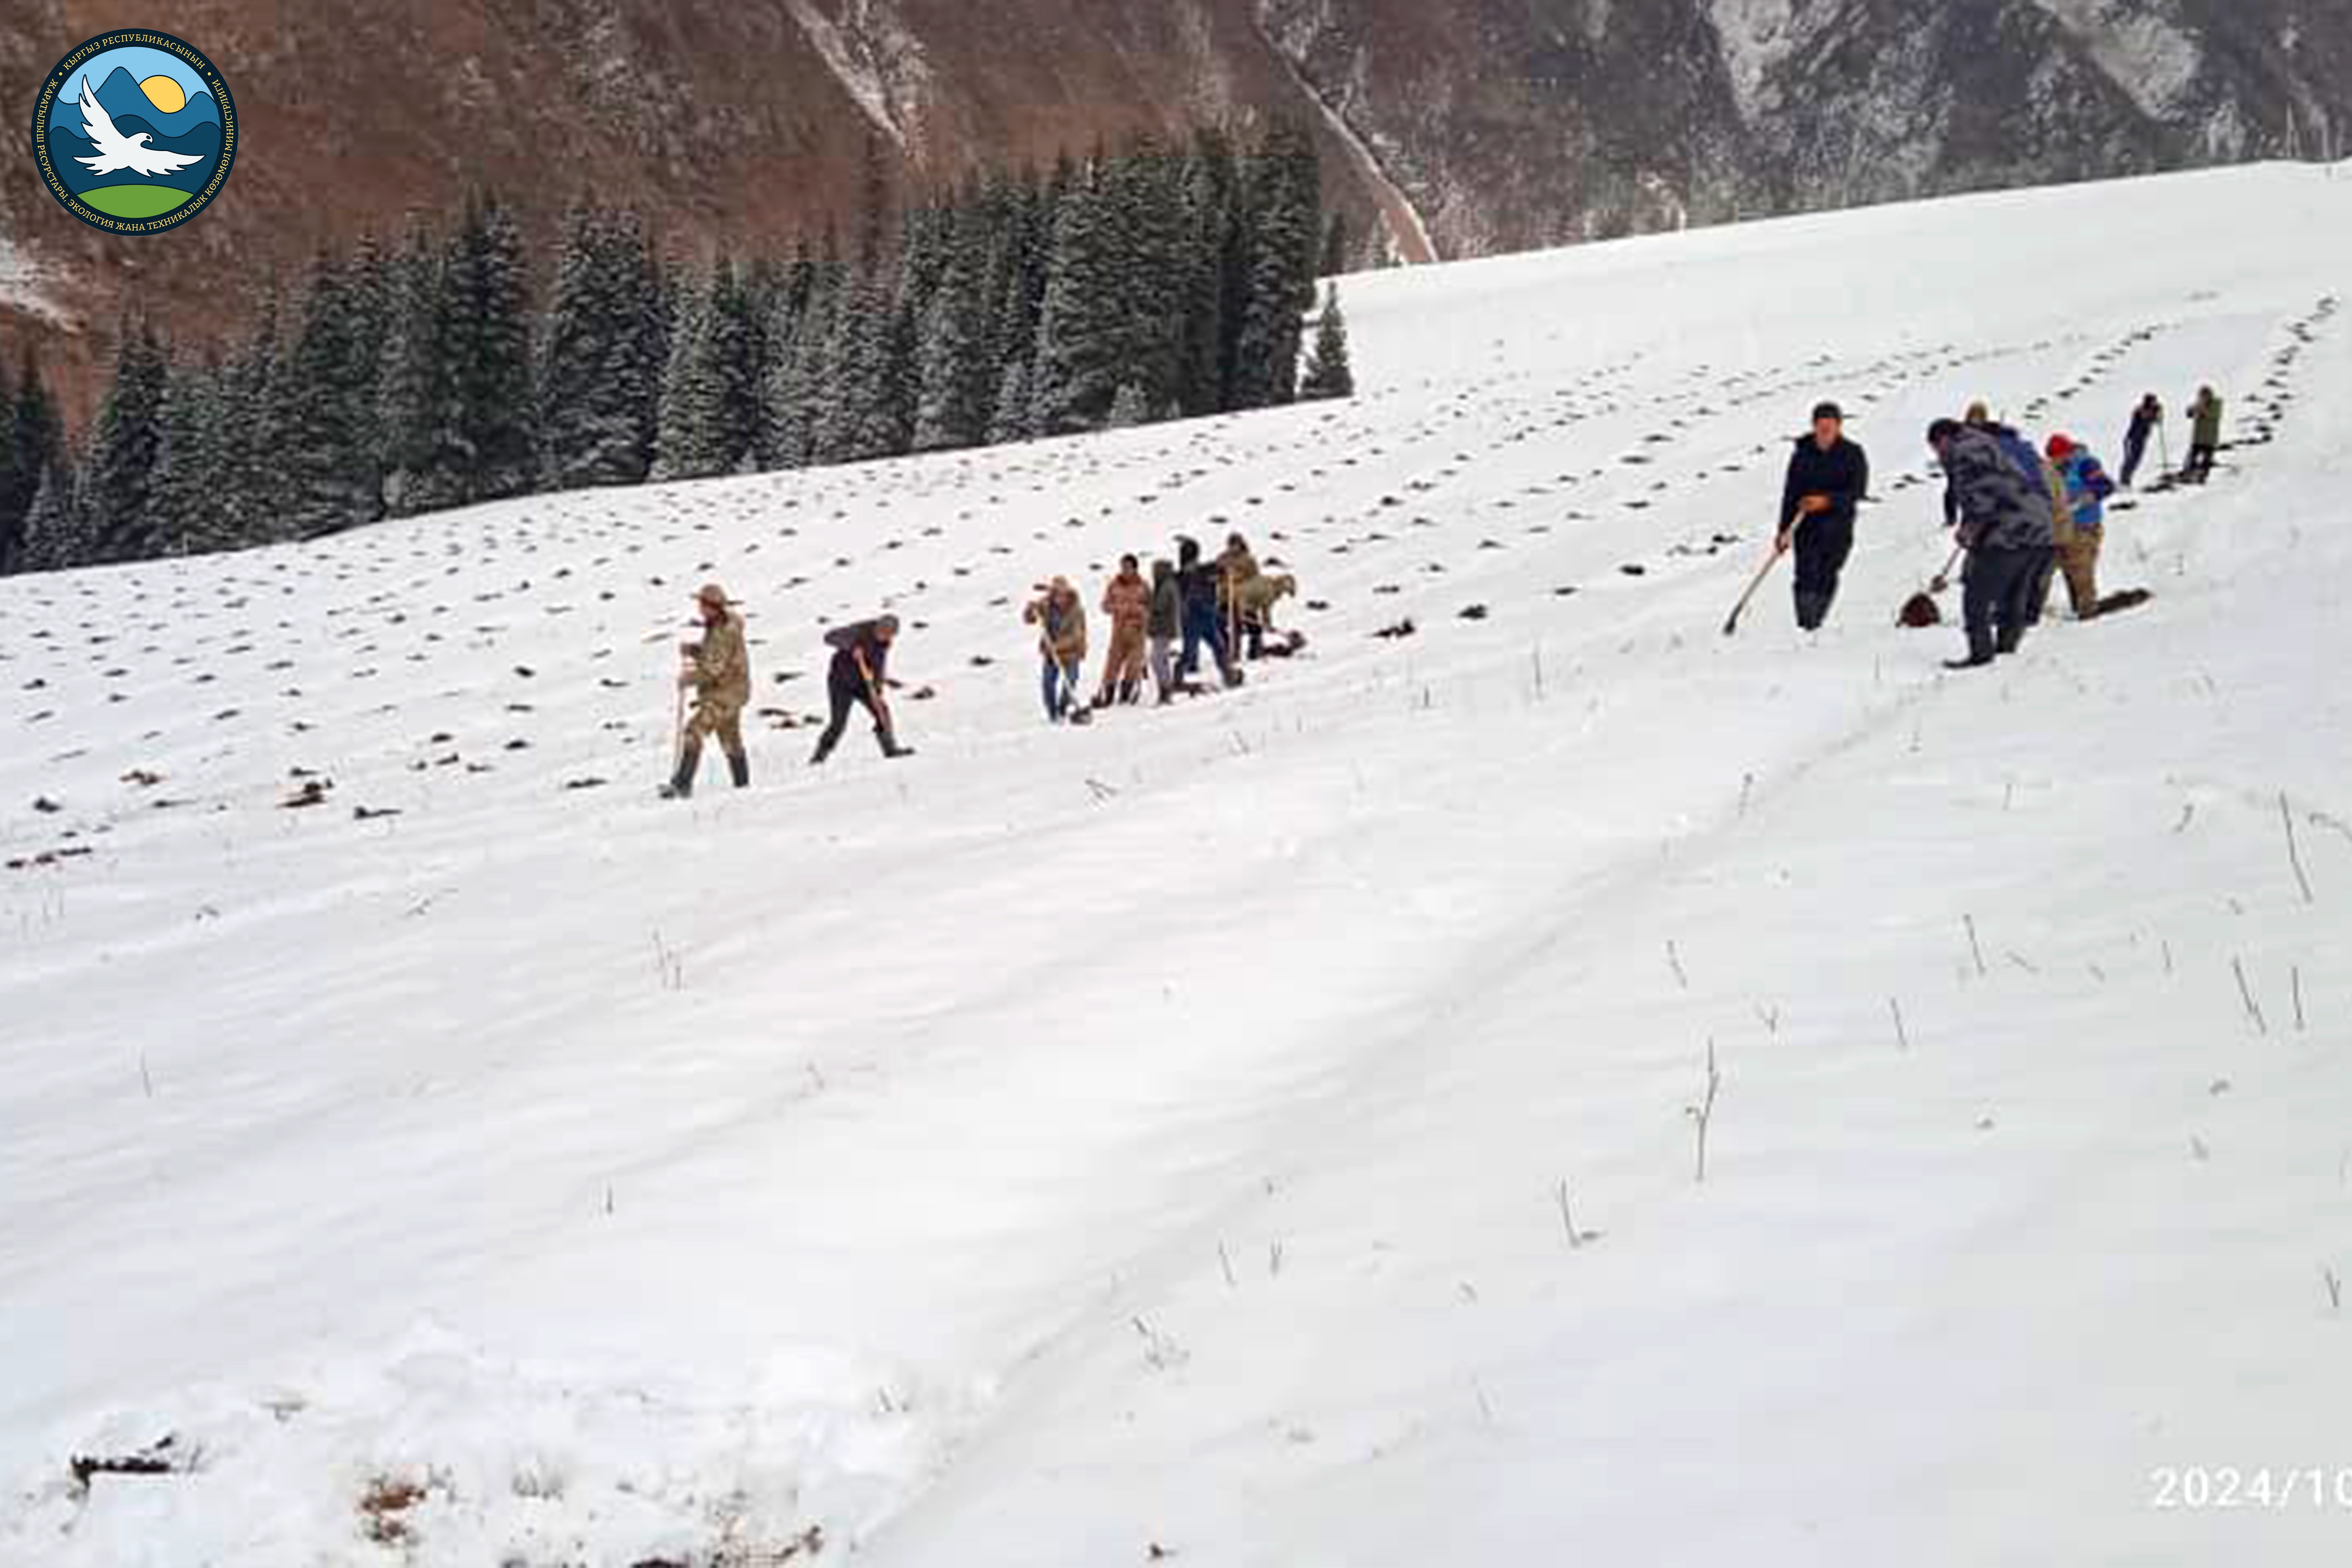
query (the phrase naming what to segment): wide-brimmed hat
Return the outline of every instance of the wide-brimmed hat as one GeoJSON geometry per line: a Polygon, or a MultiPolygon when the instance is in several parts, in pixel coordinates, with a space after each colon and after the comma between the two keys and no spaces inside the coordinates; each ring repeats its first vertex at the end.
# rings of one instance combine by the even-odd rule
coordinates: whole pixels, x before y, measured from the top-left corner
{"type": "Polygon", "coordinates": [[[707,583],[692,596],[697,603],[728,607],[734,605],[738,602],[730,598],[722,586],[716,583],[707,583]]]}

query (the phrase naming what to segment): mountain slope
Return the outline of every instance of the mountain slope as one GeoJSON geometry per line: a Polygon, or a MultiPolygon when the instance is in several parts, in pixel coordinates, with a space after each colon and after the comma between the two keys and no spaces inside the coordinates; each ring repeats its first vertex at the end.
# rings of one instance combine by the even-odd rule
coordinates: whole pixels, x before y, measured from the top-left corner
{"type": "MultiPolygon", "coordinates": [[[[855,214],[866,137],[878,136],[913,184],[1208,119],[1307,114],[1322,140],[1334,204],[1351,216],[1362,256],[1466,257],[1757,215],[2337,149],[2352,119],[2352,14],[2319,0],[1982,0],[1928,7],[1880,0],[1190,0],[1150,5],[1044,5],[1037,0],[805,0],[730,6],[604,0],[565,6],[345,0],[287,10],[234,0],[189,0],[172,22],[228,70],[244,122],[237,173],[228,195],[164,252],[84,229],[54,208],[28,160],[0,162],[0,233],[71,289],[81,322],[107,326],[124,284],[165,301],[191,342],[245,314],[259,258],[299,267],[320,243],[401,231],[411,210],[451,211],[480,183],[550,215],[587,192],[646,205],[681,243],[804,231],[855,214]]],[[[107,26],[147,24],[137,7],[37,0],[0,16],[0,75],[30,82],[72,43],[107,26]]],[[[6,314],[0,330],[50,335],[45,318],[6,314]]],[[[106,358],[93,338],[68,353],[106,358]]]]}
{"type": "Polygon", "coordinates": [[[2342,1537],[2332,1358],[2346,1327],[2352,713],[2327,671],[2352,652],[2340,496],[2352,447],[2351,179],[2270,167],[1822,216],[1356,279],[1357,402],[856,469],[525,500],[268,552],[0,583],[0,1561],[753,1562],[808,1532],[884,1568],[1150,1560],[1240,1564],[1546,1561],[1565,1540],[1603,1561],[2326,1564],[2342,1537]],[[2213,381],[2233,403],[2216,483],[2117,511],[2106,575],[2158,597],[2112,623],[2054,621],[1991,674],[1945,677],[1958,637],[1890,625],[1946,548],[1919,431],[1970,397],[2106,446],[2136,397],[2213,381]],[[1256,666],[1240,693],[1048,731],[1017,606],[1032,583],[1234,526],[1300,581],[1307,657],[1256,666]],[[1879,473],[1843,605],[1817,640],[1788,631],[1781,582],[1737,640],[1717,629],[1775,521],[1782,444],[1820,395],[1845,398],[1879,473]],[[666,805],[673,645],[692,585],[717,575],[749,605],[759,788],[666,805]],[[803,767],[827,625],[882,603],[907,617],[898,709],[919,758],[803,767]],[[2169,1468],[2271,1465],[2321,1479],[2282,1508],[2189,1508],[2169,1468]],[[71,1479],[70,1460],[145,1454],[178,1473],[71,1479]],[[1722,1078],[1695,1176],[1710,1046],[1722,1078]]]}

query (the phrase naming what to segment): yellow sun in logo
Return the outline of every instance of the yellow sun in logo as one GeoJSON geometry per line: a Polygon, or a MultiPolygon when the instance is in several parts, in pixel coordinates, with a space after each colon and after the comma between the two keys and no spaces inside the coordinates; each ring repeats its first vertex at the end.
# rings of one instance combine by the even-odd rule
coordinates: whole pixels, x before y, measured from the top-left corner
{"type": "Polygon", "coordinates": [[[186,100],[184,91],[179,83],[168,75],[158,74],[144,79],[140,85],[148,100],[160,110],[167,114],[176,112],[185,106],[186,100]]]}

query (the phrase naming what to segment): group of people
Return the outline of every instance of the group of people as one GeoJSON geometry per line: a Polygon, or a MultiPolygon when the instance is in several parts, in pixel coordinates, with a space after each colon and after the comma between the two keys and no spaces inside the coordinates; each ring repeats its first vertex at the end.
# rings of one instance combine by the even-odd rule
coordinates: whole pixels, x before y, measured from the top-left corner
{"type": "MultiPolygon", "coordinates": [[[[691,798],[707,740],[718,737],[736,788],[749,787],[751,774],[740,723],[751,692],[745,626],[737,606],[719,584],[701,587],[694,601],[704,626],[700,638],[680,644],[679,692],[694,699],[690,714],[682,710],[674,775],[662,792],[666,799],[691,798]]],[[[827,676],[829,720],[811,760],[812,766],[824,764],[842,739],[852,710],[863,707],[873,721],[875,736],[884,756],[894,759],[913,754],[898,740],[888,699],[887,658],[900,629],[897,616],[887,615],[833,629],[824,639],[832,653],[827,676]]]]}
{"type": "MultiPolygon", "coordinates": [[[[2040,450],[1978,403],[1960,419],[1937,419],[1927,437],[1946,475],[1945,518],[1967,560],[1963,616],[1969,651],[1950,668],[1978,668],[2015,649],[2041,618],[2061,574],[2077,619],[2094,619],[2103,608],[2097,586],[2106,502],[2117,488],[2093,452],[2065,434],[2053,434],[2040,450]]],[[[1083,599],[1067,577],[1055,576],[1024,610],[1023,622],[1038,628],[1043,705],[1050,723],[1085,721],[1095,710],[1140,702],[1147,675],[1161,706],[1190,688],[1207,653],[1224,689],[1243,683],[1242,657],[1262,658],[1274,605],[1297,590],[1293,577],[1265,574],[1240,532],[1213,559],[1190,537],[1179,537],[1176,560],[1156,559],[1147,581],[1137,555],[1123,556],[1099,603],[1113,632],[1092,700],[1082,696],[1088,627],[1083,599]]],[[[1814,409],[1812,432],[1796,442],[1784,485],[1775,552],[1794,554],[1796,623],[1810,632],[1827,622],[1854,543],[1855,516],[1871,483],[1867,453],[1845,435],[1843,409],[1829,402],[1814,409]]],[[[740,726],[751,687],[743,620],[720,585],[709,584],[695,596],[704,635],[681,645],[680,691],[694,696],[692,714],[681,716],[676,770],[664,795],[690,798],[707,740],[718,738],[737,788],[749,786],[751,771],[740,726]]],[[[898,739],[888,699],[887,660],[900,624],[887,614],[829,632],[828,721],[810,763],[821,766],[838,745],[853,710],[864,708],[886,759],[912,754],[898,739]]],[[[2210,385],[2190,405],[2191,443],[2180,481],[2202,484],[2210,475],[2221,439],[2222,401],[2210,385]]],[[[2164,407],[2151,394],[2133,411],[2119,484],[2131,488],[2163,426],[2164,407]]]]}
{"type": "MultiPolygon", "coordinates": [[[[1948,668],[1978,668],[2015,649],[2044,615],[2056,579],[2063,574],[2075,617],[2087,622],[2103,612],[2096,577],[2104,542],[2106,503],[2119,487],[2090,449],[2065,433],[2052,434],[2041,450],[1979,403],[1961,418],[1935,420],[1927,437],[1946,476],[1945,517],[1956,538],[1955,562],[1967,555],[1963,615],[1969,650],[1948,668]]],[[[1854,542],[1855,513],[1869,487],[1870,468],[1864,449],[1845,436],[1843,411],[1832,402],[1815,408],[1812,432],[1798,440],[1786,475],[1776,551],[1795,553],[1795,613],[1801,629],[1818,630],[1830,613],[1854,542]]],[[[2210,478],[2221,440],[2223,401],[2207,385],[2190,405],[2191,445],[2179,481],[2200,484],[2210,478]]],[[[2150,440],[2161,438],[2164,407],[2152,393],[2135,408],[2126,437],[2121,487],[2130,488],[2144,465],[2150,440]]],[[[1948,567],[1931,587],[1938,595],[1948,587],[1948,567]]]]}
{"type": "Polygon", "coordinates": [[[1198,541],[1180,536],[1176,561],[1156,558],[1148,582],[1137,556],[1126,554],[1104,591],[1099,611],[1110,620],[1112,636],[1101,676],[1090,703],[1082,697],[1088,643],[1087,615],[1080,594],[1066,577],[1055,576],[1023,611],[1023,622],[1039,629],[1042,698],[1049,723],[1085,722],[1095,710],[1140,703],[1147,672],[1160,706],[1168,704],[1198,676],[1203,652],[1209,655],[1225,689],[1243,684],[1242,658],[1262,658],[1274,604],[1296,590],[1295,579],[1264,573],[1243,534],[1234,532],[1219,556],[1205,559],[1198,541]]]}
{"type": "MultiPolygon", "coordinates": [[[[1213,661],[1223,688],[1243,683],[1242,656],[1261,657],[1274,604],[1297,590],[1294,578],[1264,573],[1243,535],[1233,533],[1221,555],[1206,560],[1196,540],[1179,538],[1177,561],[1156,560],[1148,583],[1134,554],[1124,555],[1101,600],[1113,628],[1108,655],[1090,704],[1081,699],[1083,667],[1088,646],[1085,608],[1074,585],[1056,576],[1024,611],[1024,622],[1039,627],[1044,704],[1051,722],[1084,721],[1095,709],[1140,702],[1147,673],[1162,706],[1191,686],[1204,651],[1213,661]]],[[[681,710],[674,774],[661,794],[677,801],[691,798],[708,740],[718,739],[736,788],[749,787],[751,771],[740,723],[751,692],[746,630],[736,603],[714,582],[694,595],[703,634],[679,645],[681,710]]],[[[827,673],[828,720],[810,763],[824,764],[840,742],[853,710],[865,709],[886,759],[913,754],[898,739],[888,698],[887,661],[900,628],[897,616],[886,615],[831,630],[824,639],[832,653],[827,673]]]]}

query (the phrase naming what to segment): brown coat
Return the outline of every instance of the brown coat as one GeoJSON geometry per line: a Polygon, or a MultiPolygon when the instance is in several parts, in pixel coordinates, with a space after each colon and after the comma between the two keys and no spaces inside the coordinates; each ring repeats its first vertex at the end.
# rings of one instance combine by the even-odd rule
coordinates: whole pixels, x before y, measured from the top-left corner
{"type": "Polygon", "coordinates": [[[1142,634],[1150,620],[1151,590],[1140,574],[1123,571],[1111,580],[1106,590],[1101,608],[1110,618],[1116,634],[1142,634]]]}
{"type": "Polygon", "coordinates": [[[698,705],[716,711],[722,710],[738,712],[748,704],[751,691],[744,624],[740,615],[730,611],[717,626],[707,627],[703,640],[693,646],[694,682],[698,705]]]}
{"type": "Polygon", "coordinates": [[[1041,626],[1040,652],[1046,658],[1066,666],[1083,662],[1088,647],[1084,607],[1075,590],[1063,594],[1052,593],[1030,604],[1024,612],[1024,623],[1041,626]]]}

